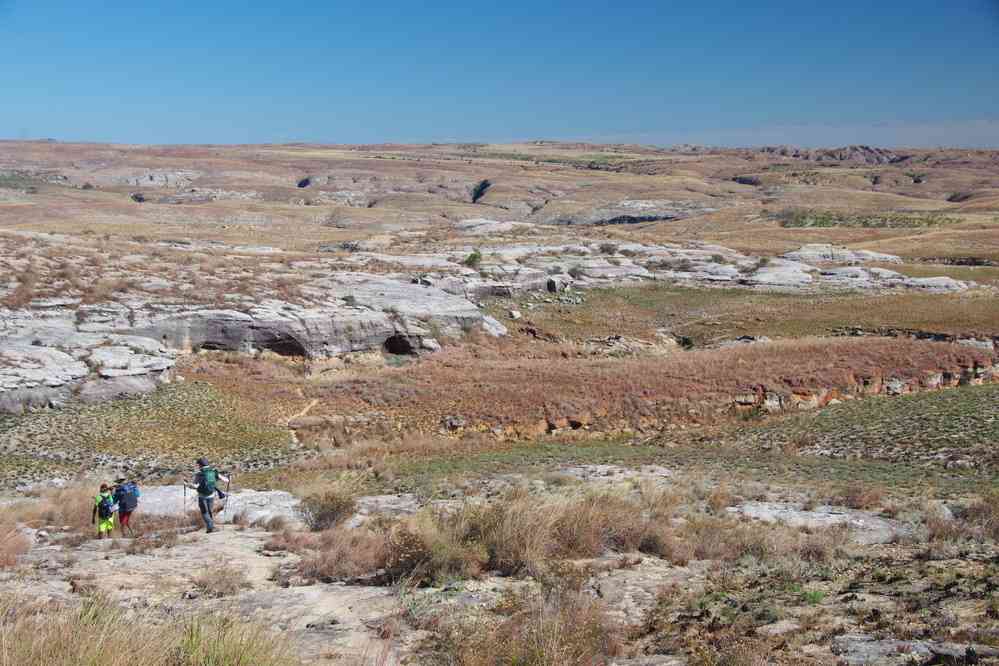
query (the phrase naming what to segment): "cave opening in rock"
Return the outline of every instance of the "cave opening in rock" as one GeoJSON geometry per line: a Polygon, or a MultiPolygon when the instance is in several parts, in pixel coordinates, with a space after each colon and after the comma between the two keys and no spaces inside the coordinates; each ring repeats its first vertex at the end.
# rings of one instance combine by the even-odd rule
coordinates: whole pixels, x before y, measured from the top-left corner
{"type": "Polygon", "coordinates": [[[266,350],[282,356],[294,356],[303,357],[307,356],[306,350],[300,341],[291,336],[283,335],[267,339],[258,341],[257,346],[262,350],[266,350]]]}
{"type": "Polygon", "coordinates": [[[386,353],[397,355],[414,355],[416,350],[411,340],[405,336],[399,335],[393,335],[386,339],[383,344],[383,348],[386,353]]]}

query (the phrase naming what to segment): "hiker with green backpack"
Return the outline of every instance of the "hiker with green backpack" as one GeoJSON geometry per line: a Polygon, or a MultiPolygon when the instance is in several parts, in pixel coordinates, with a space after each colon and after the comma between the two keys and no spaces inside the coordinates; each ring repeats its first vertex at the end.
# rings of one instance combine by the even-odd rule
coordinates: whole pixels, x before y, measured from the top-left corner
{"type": "Polygon", "coordinates": [[[196,462],[199,469],[195,475],[192,484],[185,484],[185,486],[198,492],[198,507],[204,521],[207,533],[216,532],[213,519],[213,508],[215,495],[218,494],[220,500],[227,496],[218,487],[219,480],[228,484],[229,479],[218,472],[214,467],[210,466],[206,458],[199,458],[196,462]]]}
{"type": "Polygon", "coordinates": [[[102,483],[98,494],[95,498],[92,514],[92,524],[97,524],[97,538],[102,539],[106,537],[110,538],[114,529],[115,501],[108,483],[102,483]]]}

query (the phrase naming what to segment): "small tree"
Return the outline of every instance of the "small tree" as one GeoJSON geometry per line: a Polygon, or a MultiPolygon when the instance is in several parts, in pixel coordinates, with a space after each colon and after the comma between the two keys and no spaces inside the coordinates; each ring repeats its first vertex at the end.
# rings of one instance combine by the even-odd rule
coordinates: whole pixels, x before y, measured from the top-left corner
{"type": "Polygon", "coordinates": [[[473,269],[477,268],[480,264],[482,259],[482,253],[477,249],[475,249],[464,259],[462,263],[466,266],[473,269]]]}

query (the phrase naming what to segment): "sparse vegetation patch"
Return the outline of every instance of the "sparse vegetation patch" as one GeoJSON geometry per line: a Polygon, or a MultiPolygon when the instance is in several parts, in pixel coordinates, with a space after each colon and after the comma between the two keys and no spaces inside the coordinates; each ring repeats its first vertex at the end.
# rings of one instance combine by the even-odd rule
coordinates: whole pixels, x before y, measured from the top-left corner
{"type": "Polygon", "coordinates": [[[853,227],[864,228],[918,228],[935,227],[959,223],[962,219],[940,213],[898,213],[856,214],[825,210],[801,209],[786,209],[774,215],[781,226],[791,228],[834,228],[838,227],[849,228],[853,227]]]}

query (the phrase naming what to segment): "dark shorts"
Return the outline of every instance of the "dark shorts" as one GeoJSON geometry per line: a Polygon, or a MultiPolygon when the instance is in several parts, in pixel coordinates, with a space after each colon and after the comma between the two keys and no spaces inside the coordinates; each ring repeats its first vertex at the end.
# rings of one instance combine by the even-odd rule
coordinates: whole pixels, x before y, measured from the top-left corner
{"type": "Polygon", "coordinates": [[[133,511],[122,511],[120,510],[118,515],[119,517],[119,524],[122,526],[128,526],[133,511]]]}

